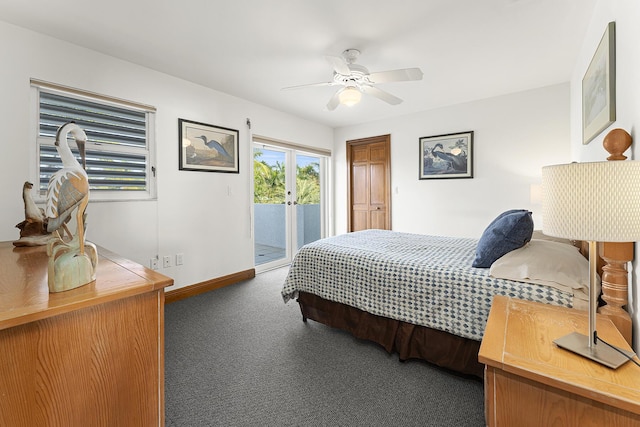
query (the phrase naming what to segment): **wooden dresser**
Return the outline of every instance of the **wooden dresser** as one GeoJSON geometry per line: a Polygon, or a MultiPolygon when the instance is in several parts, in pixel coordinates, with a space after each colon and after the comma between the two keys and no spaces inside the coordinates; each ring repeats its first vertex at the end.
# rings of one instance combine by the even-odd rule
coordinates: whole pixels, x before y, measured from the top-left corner
{"type": "MultiPolygon", "coordinates": [[[[555,346],[553,340],[573,331],[588,334],[588,317],[586,312],[497,296],[494,300],[479,353],[479,361],[485,364],[485,407],[487,426],[600,426],[640,426],[640,368],[629,361],[615,371],[555,346]]],[[[630,350],[629,346],[610,320],[598,314],[597,323],[598,334],[605,340],[618,347],[630,350]]]]}
{"type": "Polygon", "coordinates": [[[95,282],[69,291],[49,294],[47,282],[47,259],[45,247],[14,248],[11,242],[1,242],[0,247],[0,426],[164,426],[164,288],[172,284],[173,280],[100,248],[95,282]]]}

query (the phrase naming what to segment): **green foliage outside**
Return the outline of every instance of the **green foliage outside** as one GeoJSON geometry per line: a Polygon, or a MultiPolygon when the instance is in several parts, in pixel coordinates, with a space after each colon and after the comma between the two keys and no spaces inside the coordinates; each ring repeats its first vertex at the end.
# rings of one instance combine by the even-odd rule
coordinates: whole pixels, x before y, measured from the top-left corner
{"type": "MultiPolygon", "coordinates": [[[[258,150],[254,150],[254,203],[267,204],[281,204],[285,203],[285,166],[278,161],[273,167],[258,159],[262,156],[262,152],[258,150]]],[[[312,163],[304,167],[296,166],[296,184],[297,200],[298,204],[320,204],[320,198],[319,163],[312,163]]]]}

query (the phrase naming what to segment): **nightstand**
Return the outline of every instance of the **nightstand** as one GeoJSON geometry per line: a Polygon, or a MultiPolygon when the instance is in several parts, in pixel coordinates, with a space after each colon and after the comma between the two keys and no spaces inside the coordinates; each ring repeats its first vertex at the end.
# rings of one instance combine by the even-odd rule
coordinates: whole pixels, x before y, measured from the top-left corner
{"type": "MultiPolygon", "coordinates": [[[[588,334],[588,312],[496,296],[493,303],[479,353],[479,361],[485,364],[485,413],[488,426],[629,426],[640,426],[640,367],[630,362],[614,370],[557,347],[552,340],[574,331],[588,334]]],[[[597,329],[600,336],[610,343],[624,349],[631,350],[629,346],[610,320],[598,314],[597,329]]]]}

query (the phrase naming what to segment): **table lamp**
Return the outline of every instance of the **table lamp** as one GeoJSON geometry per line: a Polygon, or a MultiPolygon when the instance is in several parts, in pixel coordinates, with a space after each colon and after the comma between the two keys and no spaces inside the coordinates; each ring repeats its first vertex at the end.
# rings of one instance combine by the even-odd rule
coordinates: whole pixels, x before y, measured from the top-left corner
{"type": "Polygon", "coordinates": [[[597,242],[631,242],[640,241],[640,162],[630,161],[611,161],[605,162],[575,163],[542,167],[543,204],[543,233],[550,236],[589,242],[589,336],[573,332],[554,341],[559,347],[566,349],[614,369],[627,362],[635,354],[598,341],[596,328],[597,288],[597,242]]]}

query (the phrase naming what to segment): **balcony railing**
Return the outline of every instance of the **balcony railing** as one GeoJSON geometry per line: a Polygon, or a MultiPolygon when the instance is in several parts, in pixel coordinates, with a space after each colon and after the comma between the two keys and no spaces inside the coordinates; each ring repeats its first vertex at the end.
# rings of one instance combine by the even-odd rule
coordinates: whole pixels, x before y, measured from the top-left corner
{"type": "MultiPolygon", "coordinates": [[[[286,257],[286,220],[284,204],[254,204],[255,254],[255,264],[257,265],[286,257]]],[[[319,239],[321,235],[320,204],[297,204],[296,208],[297,230],[297,246],[294,251],[306,244],[319,239]]]]}

